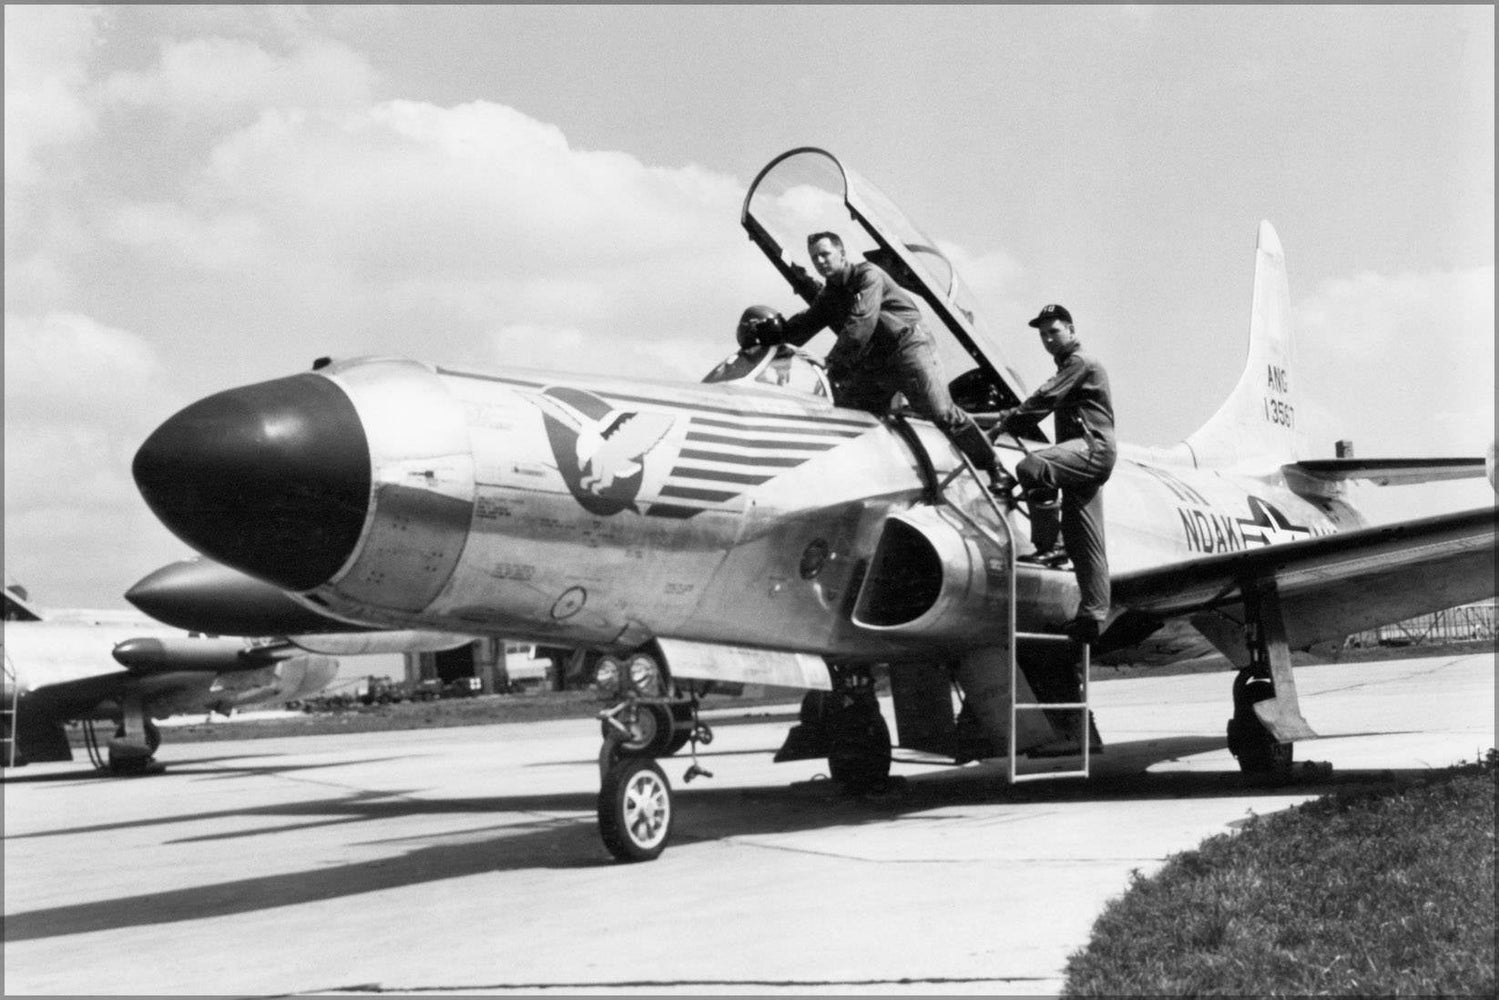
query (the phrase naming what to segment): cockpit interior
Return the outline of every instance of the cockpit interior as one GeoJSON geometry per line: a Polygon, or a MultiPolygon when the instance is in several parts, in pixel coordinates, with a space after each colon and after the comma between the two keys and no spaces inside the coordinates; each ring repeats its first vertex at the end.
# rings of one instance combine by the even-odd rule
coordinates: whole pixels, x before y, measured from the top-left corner
{"type": "Polygon", "coordinates": [[[822,361],[801,350],[786,344],[755,347],[732,355],[718,365],[703,379],[704,383],[736,383],[831,401],[832,395],[822,361]]]}

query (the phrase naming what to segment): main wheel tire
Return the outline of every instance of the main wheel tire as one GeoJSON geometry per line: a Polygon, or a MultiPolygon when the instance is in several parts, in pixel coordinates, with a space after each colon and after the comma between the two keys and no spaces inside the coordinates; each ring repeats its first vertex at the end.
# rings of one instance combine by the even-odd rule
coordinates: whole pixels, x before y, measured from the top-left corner
{"type": "Polygon", "coordinates": [[[883,787],[888,779],[891,763],[890,751],[891,743],[888,725],[873,698],[858,698],[848,705],[837,705],[837,695],[826,703],[832,709],[829,722],[831,747],[828,757],[829,775],[851,793],[858,794],[883,787]]]}
{"type": "Polygon", "coordinates": [[[145,773],[152,765],[154,758],[149,752],[142,755],[135,747],[121,747],[111,746],[106,749],[108,771],[115,775],[136,775],[145,773]]]}
{"type": "Polygon", "coordinates": [[[1253,707],[1256,703],[1274,697],[1273,683],[1265,678],[1255,678],[1241,672],[1233,684],[1234,715],[1227,724],[1227,742],[1243,773],[1274,778],[1284,778],[1290,776],[1293,766],[1294,744],[1278,742],[1260,720],[1253,707]]]}
{"type": "Polygon", "coordinates": [[[625,758],[610,768],[604,779],[599,793],[597,807],[600,836],[614,859],[625,862],[653,861],[664,851],[670,836],[673,814],[670,785],[663,771],[652,759],[625,758]]]}

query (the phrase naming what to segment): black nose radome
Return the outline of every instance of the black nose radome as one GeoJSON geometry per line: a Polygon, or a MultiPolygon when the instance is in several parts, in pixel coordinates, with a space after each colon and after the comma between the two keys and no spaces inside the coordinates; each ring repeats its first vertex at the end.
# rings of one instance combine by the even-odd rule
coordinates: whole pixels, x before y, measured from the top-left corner
{"type": "Polygon", "coordinates": [[[149,507],[174,534],[210,558],[289,590],[307,590],[328,580],[350,556],[361,532],[371,495],[371,459],[363,426],[351,401],[337,385],[321,375],[302,374],[218,393],[188,406],[161,425],[138,450],[133,463],[134,479],[149,507]]]}

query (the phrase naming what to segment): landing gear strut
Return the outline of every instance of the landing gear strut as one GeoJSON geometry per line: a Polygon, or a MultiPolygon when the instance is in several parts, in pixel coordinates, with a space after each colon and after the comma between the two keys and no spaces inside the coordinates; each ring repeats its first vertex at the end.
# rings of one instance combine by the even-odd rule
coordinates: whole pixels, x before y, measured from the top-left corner
{"type": "Polygon", "coordinates": [[[1232,687],[1234,714],[1227,726],[1228,746],[1244,773],[1286,781],[1292,774],[1293,744],[1296,740],[1317,738],[1300,711],[1277,588],[1273,580],[1243,584],[1246,613],[1244,637],[1250,661],[1237,675],[1232,687]]]}

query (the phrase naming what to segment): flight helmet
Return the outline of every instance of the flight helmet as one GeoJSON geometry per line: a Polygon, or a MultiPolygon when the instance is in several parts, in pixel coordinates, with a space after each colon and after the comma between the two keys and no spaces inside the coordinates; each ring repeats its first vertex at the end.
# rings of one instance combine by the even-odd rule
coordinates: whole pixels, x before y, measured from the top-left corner
{"type": "Polygon", "coordinates": [[[740,350],[748,350],[759,346],[780,342],[785,321],[781,314],[769,306],[761,305],[753,305],[744,310],[739,321],[736,333],[740,350]]]}

